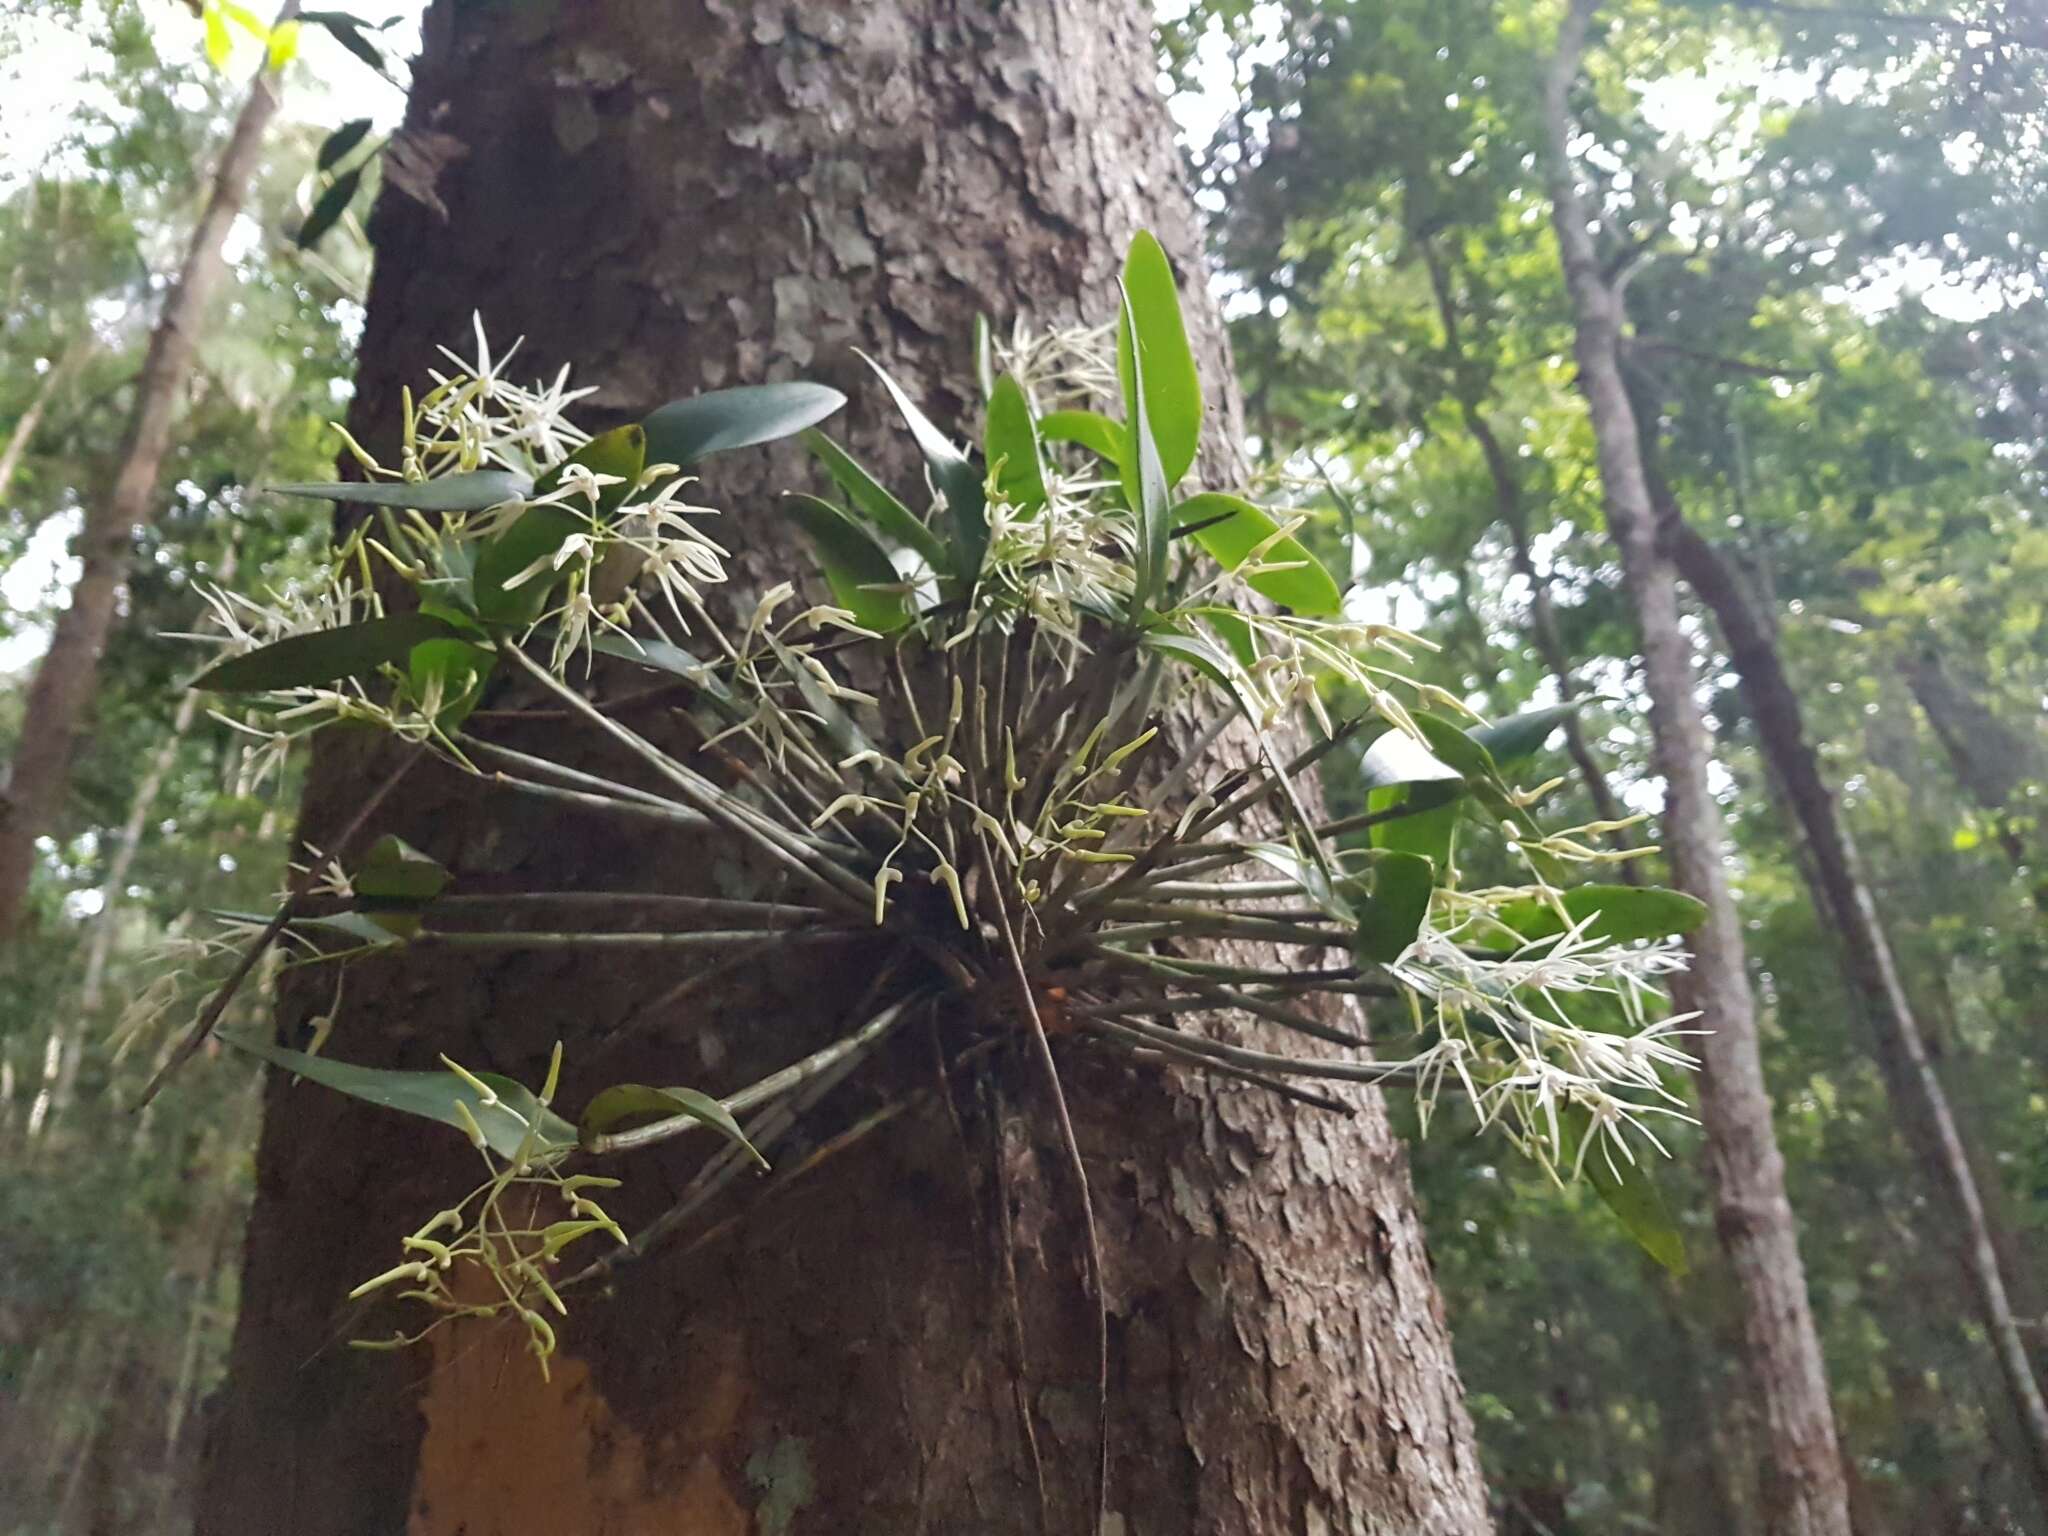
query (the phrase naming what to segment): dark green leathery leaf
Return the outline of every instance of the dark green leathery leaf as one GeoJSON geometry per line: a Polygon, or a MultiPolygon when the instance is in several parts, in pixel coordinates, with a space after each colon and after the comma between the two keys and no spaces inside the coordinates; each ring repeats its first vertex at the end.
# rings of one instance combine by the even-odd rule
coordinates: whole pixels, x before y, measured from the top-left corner
{"type": "Polygon", "coordinates": [[[374,675],[382,666],[406,664],[416,644],[457,636],[457,632],[441,619],[417,611],[365,620],[356,624],[291,636],[252,651],[218,660],[193,679],[190,687],[213,692],[263,692],[315,686],[374,675]]]}
{"type": "Polygon", "coordinates": [[[317,200],[295,236],[295,244],[302,249],[310,248],[326,235],[345,213],[360,185],[363,170],[356,167],[336,177],[317,200]]]}
{"type": "Polygon", "coordinates": [[[822,432],[813,430],[803,434],[804,445],[820,461],[847,499],[853,513],[866,519],[887,542],[915,551],[937,573],[948,573],[947,552],[941,540],[902,502],[868,472],[846,449],[822,432]]]}
{"type": "Polygon", "coordinates": [[[328,171],[344,159],[361,143],[373,126],[370,118],[359,118],[347,122],[330,134],[322,143],[316,157],[317,170],[328,171]]]}
{"type": "Polygon", "coordinates": [[[858,353],[884,385],[905,420],[927,464],[936,489],[946,505],[958,540],[959,556],[954,563],[954,572],[968,582],[978,575],[988,540],[983,477],[960,448],[931,422],[880,364],[864,353],[858,353]]]}
{"type": "Polygon", "coordinates": [[[647,440],[647,462],[691,465],[715,453],[772,442],[801,432],[834,414],[845,405],[845,396],[836,389],[803,380],[763,385],[743,386],[676,400],[657,409],[643,421],[647,440]]]}
{"type": "Polygon", "coordinates": [[[915,617],[908,594],[900,590],[880,590],[901,587],[902,581],[887,552],[863,526],[834,504],[798,492],[784,495],[780,507],[805,533],[811,542],[838,605],[852,612],[858,624],[885,634],[904,627],[915,617]]]}

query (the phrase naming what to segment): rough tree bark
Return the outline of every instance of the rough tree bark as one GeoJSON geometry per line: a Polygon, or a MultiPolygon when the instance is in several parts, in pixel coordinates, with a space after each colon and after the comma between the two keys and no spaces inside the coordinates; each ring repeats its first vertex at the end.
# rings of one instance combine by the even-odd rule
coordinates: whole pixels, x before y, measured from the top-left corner
{"type": "MultiPolygon", "coordinates": [[[[336,1294],[466,1182],[460,1140],[272,1079],[231,1379],[213,1416],[198,1515],[201,1532],[738,1532],[1083,1531],[1094,1527],[1094,1310],[1082,1287],[1072,1200],[1030,1075],[960,1086],[954,1113],[907,1115],[716,1234],[619,1273],[610,1296],[576,1295],[551,1384],[501,1335],[445,1330],[427,1358],[343,1352],[336,1294]],[[997,1252],[1013,1231],[1025,1350],[1015,1355],[997,1252]]],[[[837,429],[900,485],[919,473],[848,349],[871,350],[942,416],[968,399],[967,335],[977,311],[1066,320],[1114,313],[1116,260],[1135,227],[1150,226],[1183,261],[1211,379],[1228,377],[1216,316],[1202,303],[1197,234],[1158,97],[1145,9],[1129,0],[900,0],[869,6],[620,0],[506,10],[442,1],[430,13],[411,115],[469,146],[443,182],[448,224],[387,196],[373,220],[378,252],[352,427],[366,443],[390,443],[399,389],[466,336],[472,305],[498,336],[528,335],[521,370],[576,363],[602,425],[686,392],[801,373],[843,385],[856,401],[837,429]]],[[[1398,1146],[1372,1098],[1349,1120],[1175,1076],[1135,1075],[1069,1054],[1062,1061],[1102,1229],[1111,1329],[1109,1532],[1480,1532],[1487,1524],[1471,1437],[1398,1146]]],[[[535,1079],[558,1034],[570,1048],[564,1102],[621,1075],[726,1088],[800,1053],[854,1000],[848,977],[779,961],[746,971],[684,1013],[647,1007],[673,977],[552,957],[357,970],[329,1050],[353,1059],[423,1066],[437,1050],[535,1079]]],[[[710,851],[498,801],[467,781],[422,770],[383,824],[452,863],[466,882],[671,888],[710,851]]],[[[788,447],[721,462],[703,496],[726,508],[738,601],[801,569],[767,494],[807,479],[788,447]]],[[[383,771],[340,738],[316,751],[301,830],[318,844],[383,771]]],[[[934,1041],[903,1042],[872,1090],[900,1092],[934,1083],[934,1041]]],[[[620,1213],[630,1221],[658,1209],[662,1167],[638,1167],[620,1213]]],[[[290,987],[287,1025],[330,1005],[326,987],[290,987]]]]}
{"type": "Polygon", "coordinates": [[[2008,1293],[1978,1182],[1857,858],[1850,836],[1805,729],[1803,711],[1771,637],[1726,563],[1700,532],[1684,523],[1674,503],[1658,508],[1680,574],[1714,613],[1755,725],[1759,744],[1780,781],[1806,845],[1813,895],[1841,946],[1844,972],[1869,1030],[1881,1075],[1919,1174],[1930,1182],[1946,1238],[1970,1284],[2029,1457],[2028,1472],[2037,1496],[2048,1509],[2048,1409],[2008,1293]]]}
{"type": "Polygon", "coordinates": [[[1568,102],[1597,0],[1572,0],[1545,93],[1554,222],[1575,317],[1579,382],[1593,422],[1609,523],[1642,634],[1644,680],[1651,699],[1656,761],[1668,789],[1662,832],[1676,884],[1708,905],[1707,919],[1691,938],[1692,968],[1679,991],[1681,1002],[1704,1014],[1699,1093],[1719,1233],[1739,1287],[1751,1386],[1758,1399],[1765,1457],[1759,1512],[1772,1536],[1849,1536],[1847,1487],[1760,1063],[1757,1029],[1739,925],[1723,862],[1721,819],[1705,778],[1708,752],[1689,643],[1680,625],[1672,557],[1661,543],[1619,355],[1623,318],[1621,294],[1602,271],[1570,158],[1571,119],[1568,102]]]}
{"type": "Polygon", "coordinates": [[[149,340],[125,437],[107,485],[87,502],[83,527],[74,542],[81,570],[26,695],[24,730],[0,795],[0,946],[12,940],[20,924],[36,859],[35,842],[54,825],[64,803],[74,751],[95,695],[100,658],[113,624],[135,529],[152,516],[152,502],[195,346],[196,330],[225,271],[222,248],[258,162],[265,132],[279,105],[279,80],[265,63],[254,78],[218,164],[205,208],[149,340]]]}

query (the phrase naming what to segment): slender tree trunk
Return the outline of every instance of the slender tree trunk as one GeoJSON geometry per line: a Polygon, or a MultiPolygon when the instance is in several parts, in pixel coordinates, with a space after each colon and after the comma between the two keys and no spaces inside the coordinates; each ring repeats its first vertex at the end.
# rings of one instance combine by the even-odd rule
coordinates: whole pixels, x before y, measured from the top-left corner
{"type": "Polygon", "coordinates": [[[16,421],[0,451],[0,505],[4,505],[15,476],[48,408],[59,392],[90,356],[94,346],[92,339],[88,336],[67,347],[43,376],[30,402],[16,421]]]}
{"type": "MultiPolygon", "coordinates": [[[[1510,533],[1512,566],[1530,587],[1529,637],[1566,702],[1584,693],[1557,627],[1549,575],[1536,566],[1532,552],[1526,501],[1514,463],[1485,414],[1481,392],[1468,380],[1471,363],[1465,352],[1459,311],[1443,261],[1426,237],[1421,237],[1421,250],[1438,309],[1462,417],[1485,462],[1494,491],[1496,517],[1510,533]]],[[[1627,817],[1586,737],[1576,713],[1563,722],[1566,746],[1599,818],[1613,823],[1627,817]]],[[[1622,878],[1633,885],[1641,880],[1637,861],[1626,861],[1618,867],[1622,878]]],[[[1612,834],[1619,848],[1634,846],[1625,830],[1612,834]]]]}
{"type": "Polygon", "coordinates": [[[12,940],[21,922],[36,857],[35,842],[53,826],[64,803],[74,751],[95,696],[100,659],[112,627],[135,529],[149,520],[175,416],[194,353],[197,329],[225,270],[222,245],[239,212],[279,99],[279,81],[265,66],[253,80],[219,163],[205,209],[148,345],[125,438],[107,487],[89,501],[75,546],[81,563],[69,606],[56,622],[48,650],[37,667],[26,700],[23,731],[0,800],[0,946],[12,940]]]}
{"type": "Polygon", "coordinates": [[[1780,780],[1808,850],[1813,896],[1837,937],[1848,982],[1873,1038],[1876,1059],[1917,1169],[1932,1184],[1950,1245],[1968,1278],[2014,1413],[2029,1449],[2029,1473],[2044,1510],[2048,1510],[2048,1410],[2012,1306],[1987,1221],[1986,1206],[1940,1079],[1935,1071],[1869,890],[1860,872],[1850,836],[1805,730],[1802,709],[1773,642],[1728,567],[1709,543],[1669,506],[1662,515],[1681,575],[1715,614],[1757,729],[1759,744],[1780,780]]]}
{"type": "Polygon", "coordinates": [[[1994,818],[1996,836],[2015,869],[2024,875],[2032,869],[2031,894],[2036,907],[2048,913],[2048,874],[2034,868],[2038,861],[2013,818],[2014,800],[2025,782],[2043,776],[2042,755],[2038,741],[2028,739],[1999,719],[1970,689],[1956,681],[1938,650],[1928,645],[1917,652],[1906,665],[1907,684],[1945,751],[1956,778],[1973,801],[1994,818]]]}
{"type": "MultiPolygon", "coordinates": [[[[992,1081],[1013,1111],[907,1114],[714,1237],[622,1271],[611,1296],[574,1294],[551,1384],[501,1334],[465,1325],[422,1354],[366,1357],[333,1347],[354,1327],[332,1309],[347,1278],[380,1269],[397,1237],[466,1186],[461,1140],[272,1078],[230,1382],[212,1421],[198,1517],[201,1532],[589,1532],[1093,1532],[1096,1314],[1081,1281],[1077,1222],[1032,1077],[992,1081]],[[1005,1298],[1002,1232],[1014,1232],[1018,1330],[1005,1298]]],[[[856,404],[836,426],[869,464],[906,487],[921,473],[849,348],[872,351],[943,420],[970,397],[967,337],[977,311],[1064,323],[1114,312],[1116,263],[1133,228],[1149,225],[1181,259],[1209,378],[1228,374],[1154,71],[1148,12],[1132,0],[900,0],[745,7],[718,0],[593,0],[515,13],[442,2],[430,12],[412,114],[469,146],[443,182],[448,224],[388,196],[372,221],[378,252],[352,427],[366,443],[391,443],[399,388],[433,364],[435,342],[465,345],[473,306],[497,335],[527,334],[527,368],[574,361],[606,418],[630,419],[673,394],[803,373],[845,385],[856,404]]],[[[1065,1053],[1062,1067],[1096,1201],[1111,1312],[1109,1532],[1394,1531],[1463,1536],[1486,1529],[1474,1450],[1398,1147],[1372,1097],[1352,1119],[1065,1053]]],[[[516,956],[354,971],[331,1049],[389,1064],[425,1064],[437,1050],[535,1078],[558,1035],[569,1047],[563,1102],[620,1076],[723,1087],[818,1040],[851,1003],[849,977],[778,959],[690,1009],[635,1019],[673,978],[609,965],[516,956]]],[[[474,781],[423,771],[380,825],[451,861],[464,881],[668,889],[714,862],[700,842],[662,841],[484,796],[474,781]]],[[[720,461],[702,496],[723,506],[739,604],[802,566],[768,494],[808,478],[788,447],[720,461]]],[[[352,811],[375,767],[339,736],[314,754],[302,830],[318,844],[352,811]]],[[[935,1072],[930,1040],[905,1047],[860,1094],[929,1088],[935,1072]]],[[[655,1165],[631,1170],[621,1214],[644,1221],[661,1205],[655,1165]]],[[[285,1025],[328,1005],[330,993],[287,984],[285,1025]]]]}
{"type": "Polygon", "coordinates": [[[1642,633],[1644,677],[1651,699],[1657,763],[1668,788],[1663,834],[1677,885],[1707,904],[1708,917],[1692,938],[1692,966],[1679,997],[1704,1015],[1699,1092],[1707,1139],[1707,1167],[1721,1238],[1738,1283],[1751,1383],[1759,1401],[1765,1454],[1760,1512],[1771,1536],[1849,1536],[1845,1478],[1759,1054],[1758,1035],[1739,924],[1723,863],[1723,828],[1706,780],[1707,743],[1689,645],[1681,627],[1670,553],[1661,546],[1619,355],[1623,312],[1619,294],[1602,273],[1569,156],[1569,100],[1596,0],[1572,0],[1547,88],[1546,111],[1552,162],[1554,220],[1575,317],[1579,380],[1594,425],[1609,522],[1642,633]]]}

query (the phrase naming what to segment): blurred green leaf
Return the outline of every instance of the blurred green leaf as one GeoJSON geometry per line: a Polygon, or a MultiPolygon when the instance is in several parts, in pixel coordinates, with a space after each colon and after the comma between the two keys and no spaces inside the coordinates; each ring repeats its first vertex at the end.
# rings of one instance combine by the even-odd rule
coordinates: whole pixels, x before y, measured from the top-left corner
{"type": "Polygon", "coordinates": [[[359,118],[346,123],[329,135],[323,142],[317,154],[316,164],[319,170],[327,171],[344,158],[360,144],[373,126],[369,118],[359,118]]]}
{"type": "Polygon", "coordinates": [[[362,168],[355,168],[336,176],[318,198],[295,236],[295,244],[302,249],[312,248],[339,221],[360,188],[362,168]]]}
{"type": "MultiPolygon", "coordinates": [[[[1563,917],[1552,904],[1531,898],[1498,908],[1494,915],[1528,942],[1564,933],[1568,919],[1573,925],[1592,918],[1585,935],[1591,939],[1610,943],[1680,936],[1692,931],[1707,917],[1707,907],[1691,895],[1665,888],[1596,883],[1573,887],[1560,893],[1563,917]]],[[[1509,940],[1497,936],[1489,941],[1494,947],[1511,947],[1509,940]]]]}
{"type": "Polygon", "coordinates": [[[275,484],[264,488],[277,494],[328,500],[335,502],[445,512],[479,511],[524,498],[534,490],[530,477],[505,469],[486,469],[418,481],[356,482],[310,482],[275,484]]]}

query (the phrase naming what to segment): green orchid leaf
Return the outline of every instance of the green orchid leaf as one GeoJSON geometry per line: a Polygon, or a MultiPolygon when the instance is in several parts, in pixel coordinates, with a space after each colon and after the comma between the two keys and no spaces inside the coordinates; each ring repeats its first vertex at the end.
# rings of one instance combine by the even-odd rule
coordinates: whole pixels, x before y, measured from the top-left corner
{"type": "Polygon", "coordinates": [[[646,1123],[686,1118],[709,1127],[743,1150],[764,1172],[770,1165],[746,1136],[736,1119],[715,1097],[688,1088],[660,1088],[624,1083],[601,1091],[587,1105],[579,1123],[580,1138],[586,1147],[597,1137],[634,1122],[646,1123]]]}
{"type": "Polygon", "coordinates": [[[428,903],[445,889],[452,878],[444,866],[391,833],[380,837],[364,855],[349,880],[355,896],[371,900],[418,904],[428,903]]]}
{"type": "MultiPolygon", "coordinates": [[[[1654,1150],[1639,1145],[1633,1162],[1603,1140],[1586,1149],[1581,1165],[1583,1176],[1627,1232],[1650,1257],[1674,1276],[1682,1277],[1690,1271],[1683,1239],[1647,1162],[1654,1150]]],[[[1593,1133],[1591,1115],[1579,1106],[1566,1106],[1560,1113],[1560,1137],[1566,1169],[1579,1160],[1579,1150],[1585,1138],[1593,1133]]]]}
{"type": "Polygon", "coordinates": [[[1304,859],[1297,850],[1284,844],[1267,842],[1249,845],[1247,851],[1251,857],[1291,879],[1319,909],[1340,922],[1356,922],[1356,913],[1342,888],[1342,882],[1333,879],[1330,872],[1314,860],[1304,859]]]}
{"type": "Polygon", "coordinates": [[[1121,279],[1130,322],[1118,334],[1118,376],[1127,404],[1141,391],[1167,488],[1178,483],[1193,465],[1199,446],[1204,410],[1197,370],[1185,327],[1171,267],[1161,246],[1149,232],[1140,231],[1131,242],[1121,279]]]}
{"type": "Polygon", "coordinates": [[[286,1049],[253,1037],[222,1035],[232,1046],[309,1080],[362,1101],[468,1132],[458,1105],[465,1107],[494,1153],[510,1159],[526,1143],[530,1125],[536,1129],[531,1149],[541,1155],[557,1155],[577,1145],[576,1128],[541,1104],[525,1086],[495,1073],[472,1074],[489,1088],[492,1103],[455,1072],[445,1069],[410,1071],[369,1068],[286,1049]]]}
{"type": "Polygon", "coordinates": [[[690,466],[713,454],[770,442],[798,434],[833,415],[845,405],[846,397],[838,390],[816,383],[793,381],[725,389],[671,402],[651,413],[643,422],[647,441],[646,462],[690,466]]]}
{"type": "Polygon", "coordinates": [[[408,657],[408,674],[414,699],[427,700],[438,686],[442,702],[434,723],[444,732],[455,731],[480,699],[484,685],[498,661],[497,652],[466,639],[452,637],[429,640],[414,646],[408,657]]]}
{"type": "Polygon", "coordinates": [[[1128,436],[1122,424],[1098,413],[1084,410],[1065,410],[1047,413],[1037,421],[1041,440],[1072,442],[1088,449],[1113,464],[1121,466],[1128,452],[1128,436]]]}
{"type": "Polygon", "coordinates": [[[788,493],[781,499],[781,508],[809,537],[838,605],[851,611],[860,625],[884,634],[906,627],[915,618],[910,596],[902,590],[877,590],[883,588],[901,588],[903,581],[889,555],[868,529],[834,504],[802,493],[788,493]]]}
{"type": "Polygon", "coordinates": [[[189,686],[205,691],[228,693],[263,692],[313,686],[374,675],[381,666],[406,664],[415,645],[449,637],[454,633],[441,619],[416,612],[371,619],[352,625],[287,637],[259,649],[217,661],[194,678],[189,686]]]}
{"type": "Polygon", "coordinates": [[[630,424],[596,436],[534,483],[532,496],[550,495],[561,487],[571,465],[614,480],[599,488],[595,507],[578,497],[569,502],[532,506],[479,547],[472,579],[472,595],[478,615],[490,624],[529,625],[542,614],[564,573],[549,569],[534,572],[531,567],[556,555],[573,534],[590,532],[594,515],[599,521],[614,514],[631,493],[647,461],[648,437],[641,424],[630,424]]]}
{"type": "MultiPolygon", "coordinates": [[[[1165,587],[1172,516],[1168,482],[1150,422],[1144,370],[1136,370],[1125,379],[1126,405],[1130,413],[1129,454],[1121,470],[1125,491],[1138,522],[1132,607],[1133,617],[1140,620],[1165,587]]],[[[1128,345],[1135,323],[1132,306],[1126,293],[1118,332],[1123,343],[1128,345]]]]}
{"type": "Polygon", "coordinates": [[[300,12],[301,23],[322,26],[344,48],[379,74],[385,74],[385,64],[381,53],[363,34],[363,20],[349,13],[325,10],[300,12]]]}
{"type": "Polygon", "coordinates": [[[1415,940],[1427,918],[1437,867],[1430,858],[1411,852],[1391,849],[1380,852],[1373,860],[1371,894],[1361,914],[1353,948],[1362,962],[1386,964],[1396,961],[1415,940]]]}
{"type": "MultiPolygon", "coordinates": [[[[1590,940],[1609,943],[1682,936],[1696,929],[1707,917],[1706,905],[1688,894],[1665,888],[1593,883],[1559,892],[1562,915],[1552,903],[1532,897],[1504,905],[1493,914],[1525,943],[1561,935],[1569,924],[1589,923],[1584,934],[1590,940]]],[[[1514,941],[1497,935],[1487,941],[1493,948],[1515,948],[1514,941]]]]}
{"type": "Polygon", "coordinates": [[[867,520],[886,542],[916,552],[935,573],[948,573],[947,552],[939,537],[842,447],[824,433],[813,430],[802,435],[805,446],[824,467],[850,503],[851,511],[867,520]]]}
{"type": "Polygon", "coordinates": [[[1535,709],[1496,723],[1473,728],[1467,733],[1476,742],[1487,749],[1496,764],[1506,764],[1531,757],[1541,748],[1554,731],[1589,701],[1581,699],[1564,704],[1535,709]]]}
{"type": "Polygon", "coordinates": [[[955,573],[971,583],[978,575],[988,540],[983,477],[963,452],[930,421],[879,363],[864,353],[858,353],[880,379],[905,420],[929,468],[936,489],[946,505],[958,540],[960,557],[954,564],[955,573]]]}
{"type": "Polygon", "coordinates": [[[648,637],[628,637],[611,632],[593,634],[591,642],[595,650],[688,681],[714,701],[726,704],[734,703],[730,687],[714,667],[672,643],[648,637]]]}
{"type": "Polygon", "coordinates": [[[985,453],[1003,496],[1022,513],[1031,514],[1044,507],[1047,497],[1039,439],[1028,399],[1018,382],[1007,373],[996,380],[987,405],[985,453]]]}
{"type": "MultiPolygon", "coordinates": [[[[1220,493],[1204,493],[1185,499],[1173,509],[1175,527],[1197,529],[1190,535],[1226,570],[1237,570],[1257,547],[1268,542],[1281,526],[1269,513],[1243,498],[1220,493]]],[[[1342,608],[1342,593],[1326,569],[1296,538],[1289,536],[1268,545],[1260,564],[1285,564],[1295,568],[1260,573],[1247,578],[1253,590],[1303,616],[1320,617],[1337,614],[1342,608]]]]}
{"type": "Polygon", "coordinates": [[[485,469],[419,481],[289,483],[264,487],[277,494],[328,500],[339,503],[406,508],[432,512],[475,512],[525,498],[534,490],[532,478],[506,469],[485,469]]]}
{"type": "Polygon", "coordinates": [[[1405,815],[1374,825],[1370,831],[1371,846],[1391,852],[1406,852],[1430,859],[1437,869],[1448,869],[1454,845],[1459,800],[1466,788],[1465,776],[1404,731],[1388,730],[1376,738],[1361,757],[1360,776],[1367,791],[1366,807],[1369,812],[1405,811],[1405,815]]]}
{"type": "Polygon", "coordinates": [[[1236,694],[1236,666],[1230,654],[1202,637],[1161,629],[1147,631],[1140,642],[1145,648],[1170,656],[1194,668],[1212,681],[1236,694]]]}

